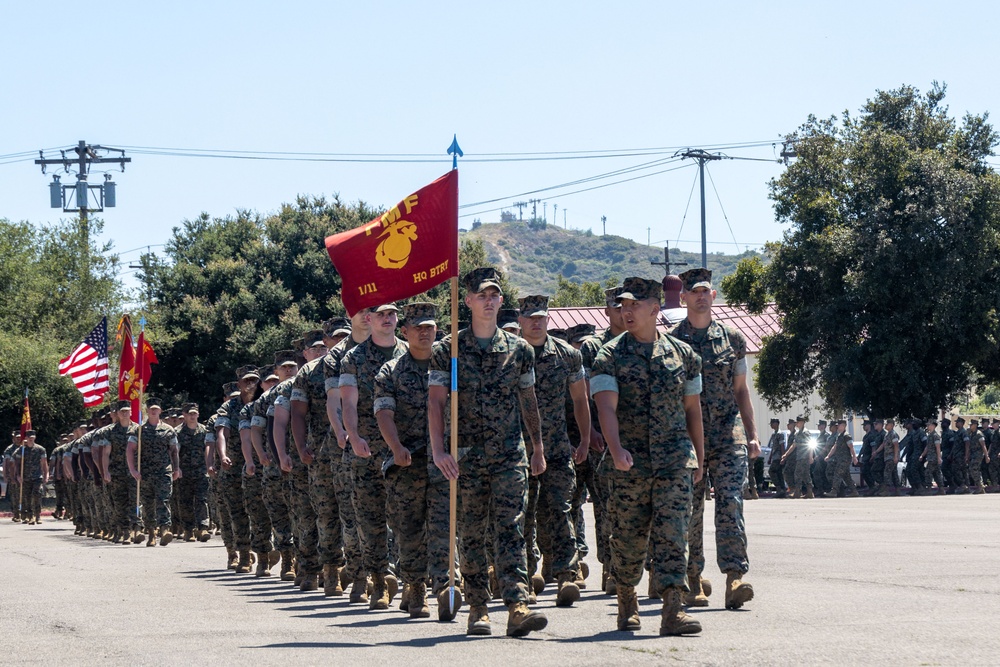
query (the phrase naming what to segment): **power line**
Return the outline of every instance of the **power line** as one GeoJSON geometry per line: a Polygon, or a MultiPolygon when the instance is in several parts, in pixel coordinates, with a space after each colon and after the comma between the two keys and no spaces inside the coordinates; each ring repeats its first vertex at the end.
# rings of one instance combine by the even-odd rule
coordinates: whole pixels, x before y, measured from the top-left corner
{"type": "Polygon", "coordinates": [[[707,173],[714,192],[725,220],[733,238],[734,243],[736,243],[736,238],[720,197],[713,179],[710,170],[706,169],[706,173],[707,173]]]}

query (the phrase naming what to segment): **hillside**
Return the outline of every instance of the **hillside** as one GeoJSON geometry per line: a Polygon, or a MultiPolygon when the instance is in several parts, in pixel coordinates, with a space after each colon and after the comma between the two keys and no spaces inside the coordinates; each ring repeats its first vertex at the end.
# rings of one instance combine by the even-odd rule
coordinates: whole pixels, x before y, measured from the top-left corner
{"type": "MultiPolygon", "coordinates": [[[[660,280],[664,275],[662,266],[653,266],[650,261],[663,262],[663,248],[645,246],[623,237],[611,235],[605,237],[586,231],[566,230],[550,225],[541,230],[530,230],[525,222],[485,224],[462,234],[463,239],[483,241],[489,259],[500,267],[522,294],[542,293],[555,294],[558,274],[575,282],[603,282],[612,277],[620,279],[632,274],[660,280]]],[[[750,252],[738,255],[712,253],[708,254],[708,266],[714,273],[713,280],[717,285],[720,278],[733,272],[739,259],[754,254],[750,252]]],[[[674,273],[700,265],[700,254],[671,250],[671,262],[688,262],[688,267],[672,268],[674,273]]]]}

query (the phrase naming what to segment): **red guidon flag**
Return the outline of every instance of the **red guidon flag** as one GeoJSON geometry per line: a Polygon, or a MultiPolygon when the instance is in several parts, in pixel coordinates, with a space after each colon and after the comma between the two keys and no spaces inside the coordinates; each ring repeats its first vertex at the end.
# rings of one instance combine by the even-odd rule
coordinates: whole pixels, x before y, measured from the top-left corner
{"type": "Polygon", "coordinates": [[[26,437],[27,431],[32,430],[32,426],[30,412],[28,393],[28,389],[26,387],[20,427],[20,437],[23,441],[26,437]]]}
{"type": "Polygon", "coordinates": [[[342,300],[348,313],[352,315],[365,308],[405,299],[424,292],[458,274],[458,171],[452,171],[405,198],[381,216],[358,228],[328,237],[325,242],[328,253],[342,280],[342,300]]]}

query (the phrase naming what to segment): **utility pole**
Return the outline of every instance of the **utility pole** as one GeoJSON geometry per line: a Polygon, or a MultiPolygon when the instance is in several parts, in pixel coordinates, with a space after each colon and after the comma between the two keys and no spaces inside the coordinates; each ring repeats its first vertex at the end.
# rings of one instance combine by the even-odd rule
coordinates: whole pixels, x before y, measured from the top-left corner
{"type": "Polygon", "coordinates": [[[543,202],[543,221],[547,220],[547,202],[543,202]]]}
{"type": "Polygon", "coordinates": [[[706,161],[717,160],[723,159],[723,156],[718,154],[711,154],[704,150],[700,149],[688,149],[674,155],[679,155],[683,158],[689,158],[697,160],[699,165],[700,194],[701,210],[701,230],[702,252],[702,266],[707,268],[707,248],[706,225],[705,190],[704,170],[706,161]]]}
{"type": "Polygon", "coordinates": [[[568,209],[565,209],[564,207],[564,229],[567,229],[567,220],[566,222],[567,213],[568,209]]]}
{"type": "Polygon", "coordinates": [[[522,212],[524,208],[529,204],[523,201],[518,201],[512,205],[517,208],[519,212],[518,215],[518,221],[523,222],[523,216],[522,212]]]}
{"type": "Polygon", "coordinates": [[[606,236],[606,225],[607,217],[604,215],[601,216],[602,226],[602,236],[606,236]]]}
{"type": "Polygon", "coordinates": [[[557,225],[557,212],[558,206],[557,204],[553,204],[553,223],[557,225]]]}
{"type": "Polygon", "coordinates": [[[664,266],[665,277],[669,275],[671,266],[678,267],[683,266],[687,266],[688,262],[681,262],[671,263],[669,257],[669,246],[664,246],[664,262],[650,261],[651,265],[660,266],[664,266]]]}
{"type": "Polygon", "coordinates": [[[529,203],[531,204],[532,208],[532,220],[537,222],[537,204],[542,202],[538,199],[529,199],[529,203]]]}
{"type": "Polygon", "coordinates": [[[651,227],[647,227],[647,246],[648,248],[651,244],[651,240],[650,242],[651,236],[651,227]]]}

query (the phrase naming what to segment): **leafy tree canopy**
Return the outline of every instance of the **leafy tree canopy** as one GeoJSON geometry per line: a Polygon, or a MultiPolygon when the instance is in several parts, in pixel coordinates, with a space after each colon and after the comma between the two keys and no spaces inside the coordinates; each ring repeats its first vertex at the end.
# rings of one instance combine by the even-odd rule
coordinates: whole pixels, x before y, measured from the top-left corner
{"type": "Polygon", "coordinates": [[[945,88],[936,84],[926,95],[909,86],[877,94],[856,114],[822,120],[812,117],[787,139],[794,143],[797,159],[769,185],[778,221],[790,225],[781,242],[769,245],[770,263],[747,259],[721,285],[731,301],[745,303],[758,312],[772,299],[782,316],[783,330],[764,343],[756,368],[758,389],[776,409],[818,389],[832,410],[850,409],[878,416],[929,416],[978,381],[997,380],[1000,291],[1000,180],[987,162],[999,138],[983,113],[953,120],[944,104],[945,88]]]}

